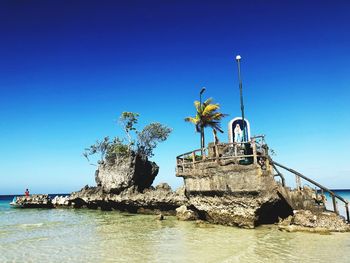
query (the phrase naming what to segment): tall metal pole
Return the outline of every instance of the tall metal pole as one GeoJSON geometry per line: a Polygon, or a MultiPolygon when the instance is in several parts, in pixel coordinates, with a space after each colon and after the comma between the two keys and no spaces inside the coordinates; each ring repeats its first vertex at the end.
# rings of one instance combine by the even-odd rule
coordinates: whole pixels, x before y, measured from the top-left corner
{"type": "Polygon", "coordinates": [[[238,76],[239,80],[240,98],[241,109],[243,128],[242,126],[243,132],[243,138],[245,142],[246,140],[245,124],[244,113],[244,108],[243,97],[242,86],[241,71],[240,64],[241,56],[237,54],[236,59],[238,67],[238,76]]]}
{"type": "Polygon", "coordinates": [[[203,87],[200,92],[200,107],[202,104],[202,95],[205,91],[206,89],[207,88],[203,87]]]}
{"type": "MultiPolygon", "coordinates": [[[[206,146],[204,145],[203,144],[203,138],[204,134],[203,133],[203,128],[201,124],[200,130],[201,134],[200,138],[201,136],[201,142],[202,156],[203,154],[203,148],[206,146]]],[[[199,96],[200,94],[200,103],[199,108],[200,106],[200,110],[201,112],[202,104],[202,95],[205,91],[206,89],[204,86],[201,90],[199,96]]]]}

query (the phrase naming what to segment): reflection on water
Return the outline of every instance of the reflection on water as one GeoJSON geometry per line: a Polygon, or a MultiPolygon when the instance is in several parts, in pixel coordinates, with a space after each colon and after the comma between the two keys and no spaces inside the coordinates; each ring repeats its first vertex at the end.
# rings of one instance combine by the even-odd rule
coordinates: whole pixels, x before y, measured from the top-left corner
{"type": "Polygon", "coordinates": [[[0,212],[0,262],[148,262],[286,262],[327,262],[336,259],[336,262],[347,262],[350,255],[350,234],[339,234],[325,235],[302,233],[286,233],[279,231],[273,226],[264,226],[251,231],[238,228],[178,221],[172,217],[168,217],[163,221],[155,220],[155,216],[139,215],[132,215],[114,211],[110,212],[87,210],[62,209],[50,210],[42,210],[38,209],[28,210],[13,209],[1,207],[0,212]]]}

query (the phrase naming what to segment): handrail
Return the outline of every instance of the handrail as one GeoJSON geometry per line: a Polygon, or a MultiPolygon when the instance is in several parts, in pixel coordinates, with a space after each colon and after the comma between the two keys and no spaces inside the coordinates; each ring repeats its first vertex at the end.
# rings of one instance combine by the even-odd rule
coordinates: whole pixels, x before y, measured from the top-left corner
{"type": "Polygon", "coordinates": [[[328,192],[331,195],[333,203],[333,209],[335,213],[339,214],[336,204],[335,198],[336,198],[343,202],[345,205],[347,220],[349,223],[350,221],[349,209],[348,205],[349,203],[348,201],[337,194],[333,192],[333,191],[322,185],[313,180],[298,172],[294,170],[276,162],[269,158],[270,162],[274,165],[278,166],[296,175],[313,184],[318,187],[324,191],[328,192]]]}
{"type": "Polygon", "coordinates": [[[294,170],[290,168],[288,168],[274,161],[271,162],[278,166],[288,171],[297,175],[315,185],[321,189],[322,189],[327,192],[328,192],[336,197],[345,203],[348,203],[348,201],[344,199],[340,196],[336,194],[332,191],[326,187],[309,178],[294,170]]]}
{"type": "Polygon", "coordinates": [[[206,163],[215,162],[219,165],[226,165],[228,161],[233,161],[233,163],[239,164],[243,160],[248,160],[248,157],[252,159],[246,164],[252,164],[259,165],[265,170],[268,166],[268,155],[266,151],[262,150],[264,145],[260,142],[256,142],[253,136],[251,141],[243,142],[223,143],[219,143],[206,147],[202,149],[198,149],[180,155],[176,157],[176,172],[179,173],[183,172],[188,169],[195,169],[197,164],[202,163],[206,163]],[[241,146],[246,144],[250,144],[251,152],[241,151],[244,149],[246,149],[241,146]]]}
{"type": "Polygon", "coordinates": [[[279,171],[274,163],[270,157],[269,160],[272,166],[275,170],[277,173],[276,177],[277,175],[281,178],[282,182],[282,186],[283,186],[287,185],[285,183],[285,178],[281,172],[279,171]]]}
{"type": "MultiPolygon", "coordinates": [[[[251,139],[250,141],[242,142],[223,143],[217,143],[216,146],[222,146],[239,145],[243,145],[247,143],[251,143],[250,144],[253,142],[260,145],[255,139],[262,138],[264,138],[264,135],[256,135],[258,136],[251,137],[251,139]]],[[[192,151],[187,152],[177,156],[177,157],[175,158],[180,159],[188,155],[192,154],[196,152],[200,152],[204,151],[209,150],[209,147],[205,147],[201,149],[197,149],[192,151]]]]}
{"type": "Polygon", "coordinates": [[[202,149],[207,149],[205,148],[201,149],[198,149],[188,152],[182,154],[177,156],[176,158],[178,159],[182,157],[193,153],[193,152],[197,152],[198,150],[198,152],[204,150],[202,149]]]}

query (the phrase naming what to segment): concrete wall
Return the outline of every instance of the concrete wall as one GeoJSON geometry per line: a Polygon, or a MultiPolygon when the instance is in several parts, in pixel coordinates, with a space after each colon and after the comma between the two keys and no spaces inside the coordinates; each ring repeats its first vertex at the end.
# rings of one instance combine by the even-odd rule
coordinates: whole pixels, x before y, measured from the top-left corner
{"type": "Polygon", "coordinates": [[[215,163],[206,164],[205,162],[201,164],[197,164],[194,169],[190,169],[177,175],[184,178],[185,185],[187,193],[221,193],[244,192],[256,192],[268,190],[272,190],[277,186],[270,171],[265,171],[261,169],[259,165],[243,165],[231,164],[223,166],[215,163]]]}

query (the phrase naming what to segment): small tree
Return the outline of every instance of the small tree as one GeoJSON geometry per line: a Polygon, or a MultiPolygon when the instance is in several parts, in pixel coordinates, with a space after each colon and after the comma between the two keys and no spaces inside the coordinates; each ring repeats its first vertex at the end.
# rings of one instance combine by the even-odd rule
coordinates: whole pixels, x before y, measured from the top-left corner
{"type": "Polygon", "coordinates": [[[106,153],[110,144],[110,141],[108,136],[101,141],[97,140],[95,144],[91,145],[89,148],[85,148],[85,152],[84,150],[83,155],[88,161],[90,161],[89,156],[99,153],[100,155],[100,161],[103,162],[106,153]]]}
{"type": "Polygon", "coordinates": [[[132,139],[131,132],[136,130],[135,126],[138,122],[139,113],[127,112],[122,112],[122,113],[119,119],[120,124],[122,125],[127,137],[129,144],[129,148],[128,146],[129,151],[134,144],[134,140],[132,139]]]}
{"type": "Polygon", "coordinates": [[[118,162],[119,158],[124,158],[130,156],[131,153],[135,153],[146,159],[153,156],[153,151],[159,142],[165,141],[168,137],[172,130],[166,126],[159,123],[152,123],[148,125],[139,133],[134,126],[138,123],[139,114],[131,112],[123,112],[120,117],[119,121],[125,132],[127,138],[128,144],[125,144],[123,138],[115,137],[112,143],[107,136],[102,141],[98,141],[93,145],[85,149],[83,155],[90,163],[89,156],[100,153],[100,159],[99,164],[105,160],[111,164],[118,162]],[[136,136],[136,144],[134,138],[136,136]]]}
{"type": "Polygon", "coordinates": [[[141,132],[137,132],[137,153],[143,156],[144,157],[151,157],[154,155],[153,152],[159,142],[162,142],[166,140],[170,134],[172,130],[172,129],[159,123],[152,123],[144,127],[144,128],[141,132]]]}
{"type": "Polygon", "coordinates": [[[113,163],[121,158],[123,158],[129,155],[129,150],[128,146],[123,143],[123,140],[118,137],[115,137],[112,143],[111,142],[107,150],[107,152],[105,158],[108,163],[113,163]]]}

